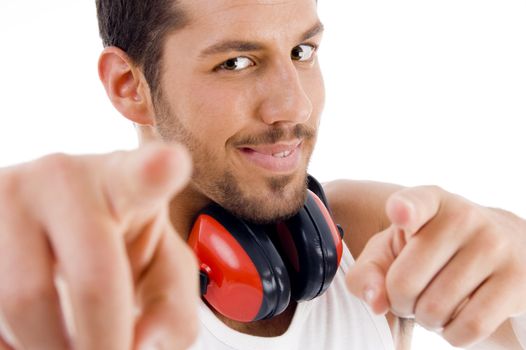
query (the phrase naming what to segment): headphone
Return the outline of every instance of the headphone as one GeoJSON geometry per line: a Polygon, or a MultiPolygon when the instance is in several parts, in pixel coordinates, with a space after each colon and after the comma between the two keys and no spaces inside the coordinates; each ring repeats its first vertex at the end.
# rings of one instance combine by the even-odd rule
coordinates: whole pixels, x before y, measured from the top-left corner
{"type": "Polygon", "coordinates": [[[324,293],[334,277],[341,261],[343,247],[342,243],[343,231],[340,226],[335,224],[328,209],[328,203],[320,183],[309,175],[306,201],[298,213],[286,220],[273,224],[263,225],[253,224],[236,217],[214,202],[199,212],[189,236],[188,243],[195,253],[200,264],[200,280],[201,294],[212,307],[227,318],[242,322],[248,322],[270,318],[279,314],[287,308],[291,299],[298,301],[310,300],[324,293]]]}

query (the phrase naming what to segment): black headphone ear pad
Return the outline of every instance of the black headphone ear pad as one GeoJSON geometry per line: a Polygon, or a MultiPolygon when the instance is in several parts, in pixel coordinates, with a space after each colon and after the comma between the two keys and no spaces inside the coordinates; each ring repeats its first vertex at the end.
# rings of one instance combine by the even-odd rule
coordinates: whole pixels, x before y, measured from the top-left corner
{"type": "Polygon", "coordinates": [[[327,217],[331,220],[327,210],[326,215],[322,212],[326,209],[320,201],[315,199],[315,194],[309,191],[304,207],[295,215],[286,221],[277,224],[273,240],[285,261],[291,278],[292,298],[298,301],[309,300],[323,293],[329,285],[335,274],[339,264],[338,251],[337,247],[339,242],[334,242],[334,233],[330,231],[335,226],[333,222],[327,222],[327,217]]]}

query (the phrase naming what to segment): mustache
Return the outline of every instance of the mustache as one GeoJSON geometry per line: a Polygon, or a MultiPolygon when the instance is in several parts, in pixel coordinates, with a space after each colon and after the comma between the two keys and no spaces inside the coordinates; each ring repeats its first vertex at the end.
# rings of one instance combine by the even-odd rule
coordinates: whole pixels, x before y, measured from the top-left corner
{"type": "Polygon", "coordinates": [[[298,124],[291,128],[279,127],[272,127],[268,130],[262,133],[255,135],[250,135],[239,137],[239,139],[233,139],[232,144],[236,147],[250,145],[268,144],[295,139],[300,139],[307,140],[315,138],[316,134],[316,130],[313,128],[302,124],[298,124]]]}

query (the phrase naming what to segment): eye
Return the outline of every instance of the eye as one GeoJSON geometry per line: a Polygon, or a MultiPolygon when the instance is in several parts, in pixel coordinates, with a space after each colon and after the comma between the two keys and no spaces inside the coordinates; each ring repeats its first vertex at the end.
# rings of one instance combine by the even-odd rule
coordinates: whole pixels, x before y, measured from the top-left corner
{"type": "Polygon", "coordinates": [[[254,65],[254,63],[250,58],[242,56],[238,56],[227,60],[218,66],[217,69],[219,69],[231,71],[240,71],[249,67],[250,66],[254,65]]]}
{"type": "Polygon", "coordinates": [[[291,52],[291,56],[292,60],[300,61],[305,62],[309,61],[313,58],[314,54],[316,51],[316,47],[312,45],[308,44],[302,44],[293,48],[291,52]]]}

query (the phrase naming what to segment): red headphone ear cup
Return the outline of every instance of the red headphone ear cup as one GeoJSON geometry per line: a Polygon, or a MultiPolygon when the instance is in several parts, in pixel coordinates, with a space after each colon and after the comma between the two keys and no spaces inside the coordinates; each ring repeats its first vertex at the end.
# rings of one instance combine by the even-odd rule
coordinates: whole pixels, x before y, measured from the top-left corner
{"type": "Polygon", "coordinates": [[[288,267],[292,288],[292,298],[298,301],[311,299],[321,294],[327,289],[337,270],[340,262],[343,248],[339,232],[328,211],[319,198],[309,190],[304,207],[294,216],[276,226],[276,234],[273,238],[275,245],[279,247],[288,267]]]}
{"type": "Polygon", "coordinates": [[[248,322],[268,318],[280,313],[288,306],[291,294],[289,276],[284,263],[262,227],[258,225],[251,225],[234,216],[218,205],[212,204],[202,211],[195,222],[188,240],[189,244],[195,252],[201,265],[205,266],[208,271],[209,284],[204,298],[216,310],[230,319],[243,322],[248,322]]]}

